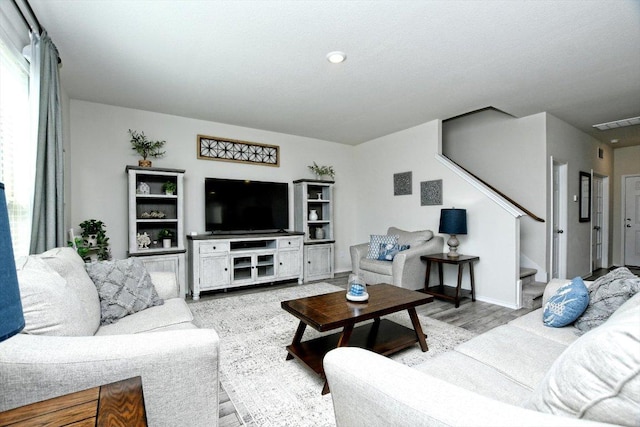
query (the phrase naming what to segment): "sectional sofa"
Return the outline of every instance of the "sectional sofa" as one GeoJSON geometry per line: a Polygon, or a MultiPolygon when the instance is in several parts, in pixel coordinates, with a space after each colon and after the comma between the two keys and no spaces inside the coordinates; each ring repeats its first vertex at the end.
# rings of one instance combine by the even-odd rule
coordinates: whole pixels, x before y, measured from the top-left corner
{"type": "MultiPolygon", "coordinates": [[[[623,303],[604,323],[581,336],[573,325],[557,328],[543,326],[543,308],[537,310],[478,336],[458,346],[453,350],[434,357],[419,365],[411,368],[379,355],[357,348],[339,348],[327,353],[324,363],[338,426],[492,426],[517,426],[640,425],[640,292],[623,303]]],[[[543,307],[546,302],[567,281],[553,280],[545,289],[543,307]]]]}

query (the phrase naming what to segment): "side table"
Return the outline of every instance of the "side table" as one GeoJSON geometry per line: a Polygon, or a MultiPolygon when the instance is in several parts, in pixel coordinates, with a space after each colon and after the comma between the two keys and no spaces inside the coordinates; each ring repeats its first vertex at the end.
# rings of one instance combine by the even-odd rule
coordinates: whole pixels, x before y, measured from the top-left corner
{"type": "Polygon", "coordinates": [[[0,426],[14,425],[27,426],[49,426],[54,427],[71,425],[75,426],[124,427],[147,427],[141,377],[135,377],[129,379],[50,399],[6,411],[0,413],[0,426]]]}
{"type": "Polygon", "coordinates": [[[421,259],[427,262],[427,266],[424,292],[435,296],[433,297],[454,301],[457,309],[459,306],[461,296],[468,296],[470,293],[472,301],[475,301],[474,277],[473,262],[478,261],[480,257],[476,256],[462,255],[456,258],[451,258],[445,253],[440,253],[421,256],[421,259]],[[448,286],[443,283],[443,264],[452,264],[458,266],[458,271],[457,286],[448,286]],[[439,285],[429,286],[431,267],[431,263],[438,263],[439,285]],[[471,290],[461,289],[463,270],[464,265],[469,265],[470,283],[471,290]]]}

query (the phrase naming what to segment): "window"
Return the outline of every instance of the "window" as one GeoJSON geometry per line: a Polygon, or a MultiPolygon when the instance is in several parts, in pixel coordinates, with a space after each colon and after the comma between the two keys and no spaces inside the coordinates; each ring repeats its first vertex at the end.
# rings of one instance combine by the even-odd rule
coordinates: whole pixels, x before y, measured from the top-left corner
{"type": "Polygon", "coordinates": [[[34,140],[30,137],[29,102],[29,75],[27,62],[18,54],[7,46],[0,37],[0,182],[4,183],[5,187],[14,252],[16,256],[27,255],[29,251],[32,215],[32,208],[36,153],[34,140]]]}

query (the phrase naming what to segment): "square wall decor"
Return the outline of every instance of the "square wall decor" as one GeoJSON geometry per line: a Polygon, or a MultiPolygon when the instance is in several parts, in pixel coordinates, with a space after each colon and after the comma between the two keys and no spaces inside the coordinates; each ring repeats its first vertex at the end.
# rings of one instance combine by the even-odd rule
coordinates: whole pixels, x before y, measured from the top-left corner
{"type": "Polygon", "coordinates": [[[197,135],[198,159],[216,160],[256,164],[279,167],[279,146],[223,138],[211,136],[197,135]]]}
{"type": "Polygon", "coordinates": [[[408,195],[412,194],[412,172],[405,172],[403,173],[397,173],[393,175],[394,183],[394,196],[401,195],[408,195]]]}
{"type": "Polygon", "coordinates": [[[421,189],[421,206],[442,205],[442,179],[437,180],[427,181],[420,183],[421,189]]]}

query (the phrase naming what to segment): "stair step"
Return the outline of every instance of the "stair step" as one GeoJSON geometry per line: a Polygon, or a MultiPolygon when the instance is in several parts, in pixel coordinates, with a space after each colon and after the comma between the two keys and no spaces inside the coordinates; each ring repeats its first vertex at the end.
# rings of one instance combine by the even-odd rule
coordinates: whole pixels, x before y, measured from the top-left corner
{"type": "Polygon", "coordinates": [[[520,279],[522,279],[529,276],[535,275],[537,272],[537,270],[536,269],[528,268],[520,268],[520,279]]]}
{"type": "Polygon", "coordinates": [[[542,307],[542,298],[546,284],[538,282],[522,284],[522,305],[527,308],[536,309],[542,307]]]}

